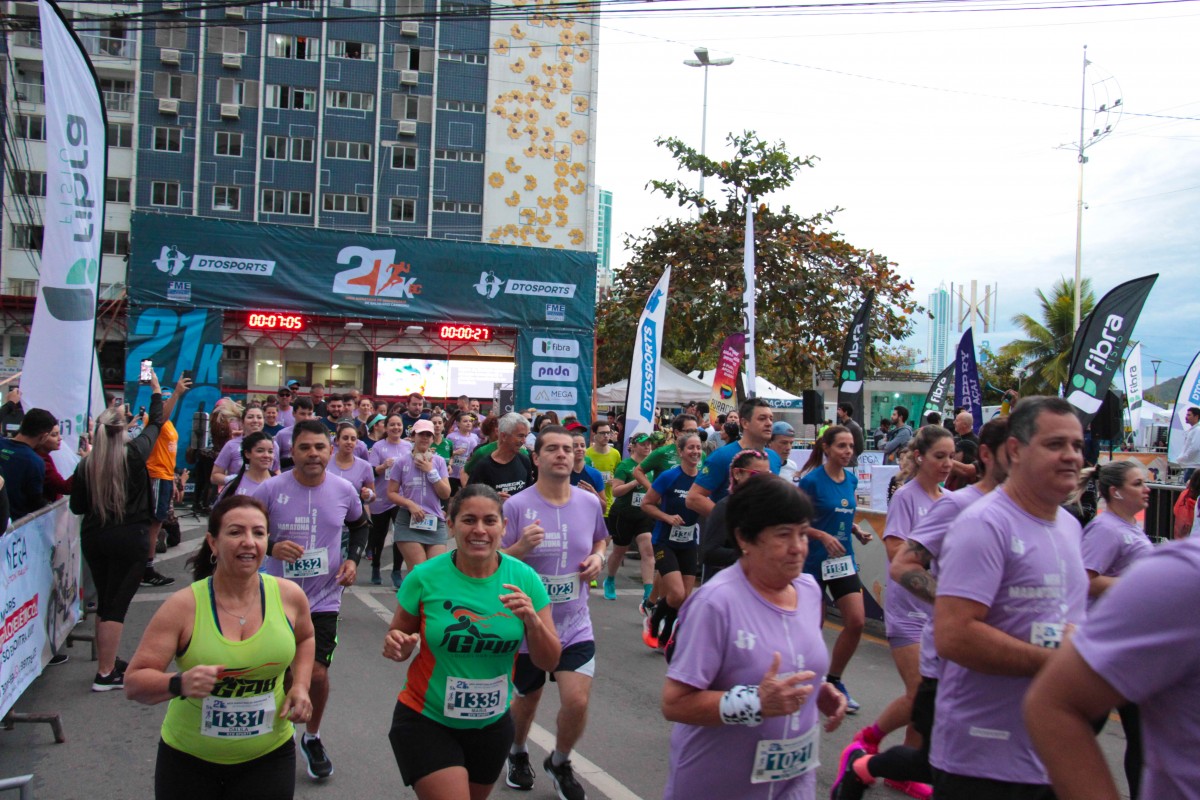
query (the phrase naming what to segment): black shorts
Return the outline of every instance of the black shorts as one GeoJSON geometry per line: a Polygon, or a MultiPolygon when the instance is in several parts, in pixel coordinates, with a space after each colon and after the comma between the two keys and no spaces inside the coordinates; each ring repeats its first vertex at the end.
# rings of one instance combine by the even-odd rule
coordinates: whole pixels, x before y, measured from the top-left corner
{"type": "Polygon", "coordinates": [[[922,677],[914,698],[911,720],[914,731],[920,734],[928,745],[930,741],[933,727],[938,683],[938,679],[922,677]]]}
{"type": "Polygon", "coordinates": [[[835,603],[843,597],[861,591],[863,587],[858,574],[842,577],[827,581],[822,579],[819,570],[815,574],[811,572],[806,572],[814,578],[822,588],[823,594],[827,591],[829,596],[835,603]]]}
{"type": "Polygon", "coordinates": [[[508,712],[495,722],[483,728],[471,729],[450,728],[414,711],[402,703],[397,701],[388,737],[405,785],[411,786],[432,773],[452,767],[466,768],[469,783],[490,786],[498,780],[514,737],[513,722],[508,712]]]}
{"type": "Polygon", "coordinates": [[[233,764],[221,764],[205,760],[173,748],[160,739],[154,777],[156,800],[211,800],[216,797],[225,800],[290,800],[294,797],[296,768],[295,742],[291,738],[271,752],[249,761],[233,764]]]}
{"type": "Polygon", "coordinates": [[[1055,800],[1056,796],[1051,786],[1047,785],[1015,783],[948,773],[934,769],[934,800],[1023,800],[1055,800]]]}
{"type": "Polygon", "coordinates": [[[680,571],[684,576],[699,576],[699,548],[695,546],[688,546],[677,548],[667,545],[656,545],[654,549],[655,563],[655,568],[661,576],[680,571]]]}
{"type": "Polygon", "coordinates": [[[618,516],[615,532],[611,529],[614,545],[628,547],[632,545],[639,534],[652,532],[654,525],[654,521],[638,508],[631,506],[622,510],[618,516]]]}
{"type": "Polygon", "coordinates": [[[610,509],[610,513],[605,516],[605,524],[607,532],[610,538],[615,536],[616,524],[618,513],[610,509]]]}
{"type": "Polygon", "coordinates": [[[327,668],[331,666],[333,655],[338,643],[338,628],[339,612],[312,612],[311,617],[315,633],[315,662],[321,664],[327,668]]]}
{"type": "MultiPolygon", "coordinates": [[[[586,641],[573,644],[563,649],[560,656],[560,661],[552,672],[576,672],[590,677],[594,677],[595,665],[595,641],[586,641]]],[[[513,675],[514,692],[523,696],[539,690],[545,685],[547,674],[533,663],[528,653],[520,653],[516,660],[513,675]]]]}

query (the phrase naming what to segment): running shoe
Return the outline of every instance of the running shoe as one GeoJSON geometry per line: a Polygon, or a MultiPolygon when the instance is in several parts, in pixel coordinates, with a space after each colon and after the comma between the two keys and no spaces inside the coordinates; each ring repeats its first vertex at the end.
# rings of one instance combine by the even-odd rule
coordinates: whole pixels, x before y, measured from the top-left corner
{"type": "Polygon", "coordinates": [[[617,597],[615,586],[615,577],[609,576],[604,579],[603,586],[603,595],[605,599],[615,601],[617,597]]]}
{"type": "Polygon", "coordinates": [[[569,760],[557,767],[553,766],[552,756],[547,756],[543,763],[545,772],[551,777],[558,797],[562,800],[586,800],[586,794],[582,786],[575,776],[569,760]]]}
{"type": "Polygon", "coordinates": [[[852,766],[855,760],[867,754],[857,743],[852,741],[850,745],[843,750],[839,763],[837,775],[830,791],[830,800],[860,800],[870,785],[861,780],[852,766]]]}
{"type": "Polygon", "coordinates": [[[643,617],[648,620],[652,615],[656,604],[645,597],[639,604],[639,610],[643,617]]]}
{"type": "Polygon", "coordinates": [[[176,579],[159,574],[153,567],[147,567],[141,581],[141,586],[146,587],[164,587],[174,584],[176,579]]]}
{"type": "Polygon", "coordinates": [[[381,585],[381,572],[377,564],[372,564],[372,568],[370,581],[372,585],[381,585]]]}
{"type": "Polygon", "coordinates": [[[906,781],[894,781],[889,779],[885,779],[884,783],[889,787],[901,792],[909,797],[919,800],[930,800],[933,795],[932,786],[922,783],[906,781]]]}
{"type": "Polygon", "coordinates": [[[847,703],[847,707],[846,714],[853,715],[859,711],[860,706],[850,695],[844,684],[841,680],[831,681],[834,687],[845,696],[847,703]]]}
{"type": "Polygon", "coordinates": [[[329,777],[333,774],[333,766],[320,738],[302,734],[300,740],[300,748],[306,763],[307,771],[310,777],[317,780],[329,777]]]}
{"type": "Polygon", "coordinates": [[[647,616],[643,619],[642,626],[642,639],[645,645],[650,648],[657,649],[659,645],[657,638],[651,635],[650,628],[651,620],[651,616],[647,616]]]}
{"type": "Polygon", "coordinates": [[[49,660],[48,665],[55,666],[69,662],[69,655],[64,653],[60,653],[55,655],[49,660]]]}
{"type": "Polygon", "coordinates": [[[168,549],[166,535],[165,531],[160,533],[156,542],[156,553],[161,554],[166,553],[168,549]]]}
{"type": "Polygon", "coordinates": [[[872,755],[877,754],[883,737],[878,735],[878,729],[874,724],[858,731],[852,739],[851,744],[855,744],[862,748],[867,754],[872,755]]]}
{"type": "Polygon", "coordinates": [[[391,579],[393,587],[398,589],[401,585],[402,581],[402,575],[400,571],[396,569],[393,569],[391,575],[391,579]]]}
{"type": "Polygon", "coordinates": [[[104,692],[116,690],[122,690],[124,686],[123,680],[128,663],[116,658],[113,670],[107,675],[96,674],[90,691],[97,692],[104,692]]]}
{"type": "Polygon", "coordinates": [[[506,783],[509,787],[525,791],[531,790],[534,785],[535,772],[530,763],[528,752],[514,753],[509,752],[506,779],[506,783]]]}

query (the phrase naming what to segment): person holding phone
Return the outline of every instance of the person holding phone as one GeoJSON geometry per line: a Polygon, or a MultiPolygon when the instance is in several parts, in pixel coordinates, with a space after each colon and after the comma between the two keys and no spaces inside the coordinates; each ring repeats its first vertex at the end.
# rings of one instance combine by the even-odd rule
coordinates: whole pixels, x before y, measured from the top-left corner
{"type": "Polygon", "coordinates": [[[141,582],[144,587],[158,587],[172,585],[176,579],[161,574],[155,568],[155,560],[160,538],[163,537],[163,550],[167,549],[162,527],[172,511],[175,488],[175,468],[179,435],[170,419],[178,401],[189,391],[193,383],[185,372],[175,385],[174,390],[164,402],[163,411],[163,421],[158,438],[147,460],[147,468],[151,481],[151,501],[153,505],[153,519],[150,525],[149,549],[146,566],[141,582]]]}

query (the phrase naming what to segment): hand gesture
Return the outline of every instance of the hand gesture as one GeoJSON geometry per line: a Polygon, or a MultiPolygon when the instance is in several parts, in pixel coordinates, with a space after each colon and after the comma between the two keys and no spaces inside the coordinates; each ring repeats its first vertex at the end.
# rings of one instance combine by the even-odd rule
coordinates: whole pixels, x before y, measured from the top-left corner
{"type": "Polygon", "coordinates": [[[202,698],[211,694],[223,671],[223,665],[199,665],[181,673],[181,697],[202,698]]]}
{"type": "Polygon", "coordinates": [[[537,612],[533,608],[532,600],[516,586],[511,584],[503,584],[504,588],[511,590],[509,594],[503,594],[498,597],[506,609],[511,612],[526,625],[532,624],[537,616],[537,612]]]}
{"type": "Polygon", "coordinates": [[[835,686],[826,682],[821,685],[818,697],[818,710],[828,718],[824,727],[826,732],[833,732],[839,727],[845,716],[847,709],[847,699],[835,686]]]}
{"type": "Polygon", "coordinates": [[[830,558],[837,558],[846,555],[846,547],[836,537],[826,534],[822,541],[830,558]]]}
{"type": "Polygon", "coordinates": [[[420,638],[417,634],[410,634],[393,628],[386,633],[383,650],[383,656],[391,660],[402,662],[408,659],[419,642],[420,638]]]}
{"type": "Polygon", "coordinates": [[[852,531],[863,545],[870,543],[873,537],[869,532],[865,532],[856,522],[852,526],[852,531]]]}
{"type": "Polygon", "coordinates": [[[369,500],[373,491],[369,488],[364,485],[360,490],[360,497],[364,502],[369,500]]]}
{"type": "Polygon", "coordinates": [[[537,519],[532,523],[524,527],[521,533],[521,543],[529,549],[533,549],[539,546],[543,542],[545,535],[545,531],[541,524],[541,520],[537,519]]]}
{"type": "Polygon", "coordinates": [[[414,503],[412,503],[410,510],[411,523],[420,523],[424,520],[426,513],[422,508],[414,503]]]}
{"type": "Polygon", "coordinates": [[[683,526],[685,523],[683,519],[680,515],[670,515],[667,520],[669,525],[676,526],[683,526]]]}
{"type": "Polygon", "coordinates": [[[427,474],[432,471],[434,467],[432,459],[427,453],[422,456],[414,455],[412,460],[415,467],[420,471],[427,474]]]}
{"type": "Polygon", "coordinates": [[[161,393],[161,386],[158,379],[156,371],[151,370],[150,385],[152,393],[161,393]]]}
{"type": "Polygon", "coordinates": [[[594,553],[588,556],[579,566],[580,578],[584,583],[588,583],[598,576],[603,566],[603,557],[594,553]]]}
{"type": "Polygon", "coordinates": [[[386,471],[390,471],[394,464],[396,458],[389,458],[384,461],[384,466],[386,471]]]}
{"type": "Polygon", "coordinates": [[[191,379],[186,377],[181,376],[177,382],[174,389],[174,395],[181,396],[191,389],[193,387],[193,383],[191,379]]]}
{"type": "Polygon", "coordinates": [[[304,555],[305,548],[296,542],[288,541],[281,541],[275,543],[272,549],[272,557],[286,562],[293,563],[299,558],[304,555]]]}
{"type": "Polygon", "coordinates": [[[759,685],[759,697],[763,717],[785,716],[798,712],[813,691],[813,686],[805,683],[815,678],[815,673],[807,670],[796,672],[784,678],[776,677],[781,663],[781,654],[776,651],[771,664],[759,685]]]}
{"type": "Polygon", "coordinates": [[[341,563],[336,576],[336,581],[338,585],[345,586],[350,586],[355,583],[357,575],[357,566],[354,561],[347,559],[341,563]]]}
{"type": "Polygon", "coordinates": [[[280,709],[279,714],[282,718],[287,719],[295,723],[308,721],[312,711],[312,704],[308,692],[304,687],[293,685],[287,694],[284,702],[280,709]]]}

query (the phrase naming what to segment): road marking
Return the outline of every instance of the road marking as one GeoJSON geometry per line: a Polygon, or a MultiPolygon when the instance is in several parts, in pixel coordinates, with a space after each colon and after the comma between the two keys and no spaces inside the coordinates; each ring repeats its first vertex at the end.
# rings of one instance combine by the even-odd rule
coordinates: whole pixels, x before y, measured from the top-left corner
{"type": "Polygon", "coordinates": [[[390,610],[381,602],[371,594],[371,590],[364,587],[353,586],[348,589],[348,593],[358,598],[378,617],[386,623],[390,624],[394,614],[394,609],[390,610]]]}

